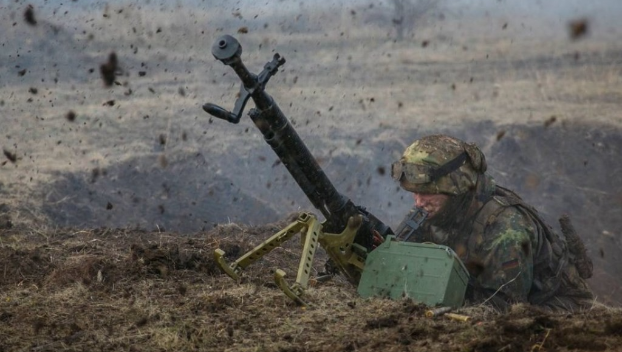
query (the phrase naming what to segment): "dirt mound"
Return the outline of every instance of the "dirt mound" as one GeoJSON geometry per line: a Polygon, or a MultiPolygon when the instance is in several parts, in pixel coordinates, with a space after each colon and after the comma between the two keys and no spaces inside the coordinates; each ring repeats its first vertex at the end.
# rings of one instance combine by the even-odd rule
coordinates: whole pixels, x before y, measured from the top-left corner
{"type": "Polygon", "coordinates": [[[134,158],[107,168],[93,168],[90,173],[75,173],[59,174],[57,180],[51,184],[45,185],[41,191],[45,199],[42,210],[56,225],[87,228],[108,227],[124,227],[133,226],[150,230],[159,229],[163,231],[169,230],[189,233],[211,228],[220,223],[241,222],[252,224],[273,222],[278,219],[276,212],[267,204],[250,196],[239,186],[226,177],[218,175],[216,170],[208,164],[202,154],[183,154],[169,155],[166,159],[161,153],[134,158]]]}
{"type": "MultiPolygon", "coordinates": [[[[275,268],[281,268],[293,276],[299,257],[298,241],[290,241],[247,269],[240,285],[223,275],[212,259],[212,251],[218,247],[224,249],[230,262],[290,222],[284,221],[257,227],[229,224],[190,236],[180,236],[173,233],[132,230],[68,230],[46,233],[36,233],[16,228],[0,231],[0,267],[4,268],[0,286],[2,305],[0,309],[0,351],[26,350],[49,351],[72,350],[189,351],[193,350],[220,351],[401,351],[413,349],[423,351],[479,351],[557,349],[584,351],[613,350],[622,342],[622,311],[601,306],[594,307],[591,311],[573,314],[549,314],[534,307],[518,305],[508,314],[501,315],[484,306],[465,308],[458,312],[471,317],[466,323],[442,317],[425,318],[425,307],[408,300],[360,299],[353,288],[341,277],[309,288],[307,297],[313,306],[306,309],[299,308],[281,292],[271,280],[275,268]]],[[[320,270],[321,260],[316,260],[314,271],[320,270]]]]}

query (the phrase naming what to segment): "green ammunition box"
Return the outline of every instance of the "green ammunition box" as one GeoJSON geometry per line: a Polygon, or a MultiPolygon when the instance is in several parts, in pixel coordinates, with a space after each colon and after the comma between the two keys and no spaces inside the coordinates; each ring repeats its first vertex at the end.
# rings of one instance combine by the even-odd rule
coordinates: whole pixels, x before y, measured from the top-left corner
{"type": "Polygon", "coordinates": [[[357,290],[361,297],[385,297],[393,299],[399,299],[408,297],[429,306],[445,306],[457,308],[462,306],[469,277],[468,271],[452,249],[446,246],[428,243],[399,242],[392,236],[388,236],[384,243],[368,254],[357,290]]]}

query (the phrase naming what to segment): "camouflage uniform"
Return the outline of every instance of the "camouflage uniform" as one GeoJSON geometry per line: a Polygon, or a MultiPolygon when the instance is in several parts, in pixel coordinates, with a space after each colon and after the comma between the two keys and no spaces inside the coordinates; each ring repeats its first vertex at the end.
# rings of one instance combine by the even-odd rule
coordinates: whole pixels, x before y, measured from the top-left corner
{"type": "Polygon", "coordinates": [[[591,276],[591,260],[586,256],[583,244],[565,218],[566,223],[562,223],[564,236],[557,235],[541,218],[535,209],[527,204],[515,193],[495,184],[493,178],[486,174],[486,161],[480,150],[474,145],[443,135],[435,135],[422,138],[411,145],[392,169],[393,176],[408,191],[419,193],[448,194],[455,207],[448,212],[441,213],[423,224],[409,240],[420,242],[432,242],[449,246],[458,254],[471,275],[466,298],[472,303],[488,302],[503,310],[513,303],[527,302],[556,310],[573,310],[591,306],[594,297],[583,279],[591,276]]]}

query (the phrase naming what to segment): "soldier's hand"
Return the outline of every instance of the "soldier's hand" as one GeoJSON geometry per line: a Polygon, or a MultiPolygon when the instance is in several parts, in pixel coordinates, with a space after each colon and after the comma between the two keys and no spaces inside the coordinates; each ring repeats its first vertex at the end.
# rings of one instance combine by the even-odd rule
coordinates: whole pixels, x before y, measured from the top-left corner
{"type": "Polygon", "coordinates": [[[372,242],[372,249],[374,249],[384,242],[384,239],[377,230],[372,230],[373,235],[372,242]]]}

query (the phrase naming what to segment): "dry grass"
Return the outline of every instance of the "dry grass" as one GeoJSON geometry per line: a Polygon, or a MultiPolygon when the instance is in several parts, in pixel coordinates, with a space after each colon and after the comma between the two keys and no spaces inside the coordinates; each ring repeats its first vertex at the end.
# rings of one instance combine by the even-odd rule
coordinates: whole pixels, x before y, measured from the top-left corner
{"type": "Polygon", "coordinates": [[[45,241],[20,229],[0,233],[5,240],[0,245],[0,265],[5,271],[1,281],[0,336],[4,350],[69,351],[79,350],[186,351],[198,350],[215,351],[298,351],[371,350],[402,351],[406,345],[421,351],[446,350],[475,351],[487,348],[531,349],[546,339],[547,346],[579,350],[612,348],[620,343],[621,310],[597,305],[592,310],[572,315],[553,315],[523,304],[516,306],[505,316],[486,306],[464,308],[457,312],[471,317],[468,323],[458,322],[441,316],[433,319],[424,317],[425,307],[408,300],[360,299],[354,288],[341,277],[308,289],[307,299],[313,304],[307,309],[299,308],[271,283],[272,271],[278,267],[294,273],[297,262],[298,245],[295,240],[284,245],[288,255],[272,253],[246,271],[243,282],[238,285],[218,271],[210,257],[217,245],[231,253],[260,242],[286,223],[286,221],[257,228],[230,224],[209,232],[190,236],[127,230],[60,231],[46,234],[45,241]]]}

